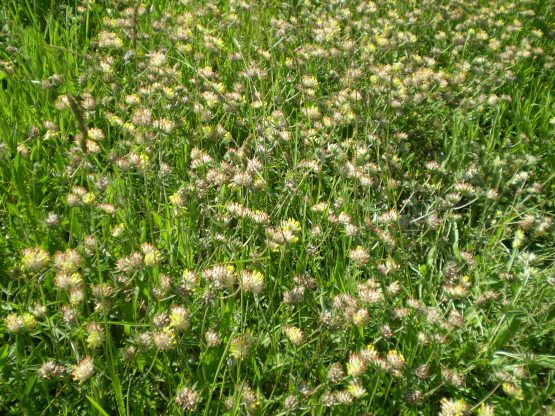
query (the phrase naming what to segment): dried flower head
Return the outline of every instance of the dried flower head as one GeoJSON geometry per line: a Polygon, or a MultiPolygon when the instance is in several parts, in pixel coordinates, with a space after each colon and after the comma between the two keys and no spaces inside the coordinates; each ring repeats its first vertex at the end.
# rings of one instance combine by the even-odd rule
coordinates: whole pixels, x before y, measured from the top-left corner
{"type": "Polygon", "coordinates": [[[48,361],[44,362],[41,366],[37,371],[37,376],[42,379],[50,379],[61,378],[65,376],[67,372],[66,367],[51,360],[48,361]]]}
{"type": "Polygon", "coordinates": [[[349,251],[349,256],[352,261],[358,266],[360,267],[365,265],[369,260],[369,255],[367,251],[362,247],[360,245],[349,251]]]}
{"type": "Polygon", "coordinates": [[[157,350],[162,351],[166,351],[171,350],[175,348],[177,343],[174,332],[168,328],[164,328],[163,330],[157,331],[152,334],[152,340],[157,350]]]}
{"type": "Polygon", "coordinates": [[[187,411],[191,411],[195,409],[198,405],[200,400],[200,394],[195,390],[191,388],[185,387],[181,387],[176,394],[175,400],[176,404],[180,406],[182,410],[187,411]]]}
{"type": "Polygon", "coordinates": [[[211,348],[215,348],[221,344],[221,340],[217,332],[213,330],[208,330],[205,335],[205,338],[207,346],[211,348]]]}

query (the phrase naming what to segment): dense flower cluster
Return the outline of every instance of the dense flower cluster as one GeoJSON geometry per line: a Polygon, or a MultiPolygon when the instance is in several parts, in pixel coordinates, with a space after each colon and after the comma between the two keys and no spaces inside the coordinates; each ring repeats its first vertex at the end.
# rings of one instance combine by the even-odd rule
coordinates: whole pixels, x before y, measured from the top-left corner
{"type": "Polygon", "coordinates": [[[25,36],[0,33],[0,80],[9,80],[0,95],[9,129],[0,121],[0,208],[1,254],[0,411],[22,414],[134,413],[249,414],[389,414],[490,415],[498,411],[526,414],[555,413],[548,390],[553,368],[549,303],[554,294],[553,181],[555,123],[553,98],[547,92],[554,80],[552,5],[536,0],[298,1],[198,1],[80,0],[75,8],[58,6],[66,20],[46,25],[53,53],[36,52],[25,36]],[[67,39],[55,46],[58,25],[67,25],[67,39]],[[67,47],[85,42],[85,49],[67,52],[67,47]]]}

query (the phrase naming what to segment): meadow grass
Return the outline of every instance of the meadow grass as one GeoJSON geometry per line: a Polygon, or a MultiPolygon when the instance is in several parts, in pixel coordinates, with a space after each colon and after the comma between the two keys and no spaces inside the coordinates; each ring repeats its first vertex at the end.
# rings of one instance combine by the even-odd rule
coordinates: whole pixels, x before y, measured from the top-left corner
{"type": "Polygon", "coordinates": [[[105,0],[4,0],[0,14],[0,413],[10,415],[151,415],[170,414],[225,415],[555,415],[555,241],[552,220],[555,209],[554,5],[540,0],[289,1],[105,0]]]}

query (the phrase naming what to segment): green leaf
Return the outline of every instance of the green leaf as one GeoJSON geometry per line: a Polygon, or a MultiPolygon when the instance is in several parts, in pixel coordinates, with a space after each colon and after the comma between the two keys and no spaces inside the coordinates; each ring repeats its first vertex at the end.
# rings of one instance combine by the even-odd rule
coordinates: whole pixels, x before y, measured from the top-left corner
{"type": "Polygon", "coordinates": [[[95,401],[92,397],[87,395],[86,397],[101,415],[106,416],[110,416],[102,407],[99,403],[95,401]]]}
{"type": "Polygon", "coordinates": [[[151,212],[152,216],[153,219],[160,231],[161,230],[163,229],[163,224],[161,216],[155,212],[151,212]]]}
{"type": "Polygon", "coordinates": [[[35,376],[33,376],[28,379],[24,395],[26,396],[30,394],[37,379],[37,377],[35,376]]]}

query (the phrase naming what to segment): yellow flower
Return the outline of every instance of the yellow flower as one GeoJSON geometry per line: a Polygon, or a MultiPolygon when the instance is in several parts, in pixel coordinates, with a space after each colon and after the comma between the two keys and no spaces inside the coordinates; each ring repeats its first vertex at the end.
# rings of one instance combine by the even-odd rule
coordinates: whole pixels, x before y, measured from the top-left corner
{"type": "Polygon", "coordinates": [[[26,313],[22,315],[22,325],[24,330],[29,331],[35,328],[37,324],[35,317],[31,314],[30,313],[26,313]]]}
{"type": "Polygon", "coordinates": [[[505,393],[509,396],[514,398],[515,399],[520,401],[525,399],[524,398],[523,391],[518,387],[515,384],[507,382],[502,384],[502,388],[505,393]]]}
{"type": "Polygon", "coordinates": [[[388,363],[393,369],[399,370],[404,367],[405,360],[402,354],[395,350],[390,350],[387,354],[387,355],[386,359],[388,363]]]}
{"type": "Polygon", "coordinates": [[[43,270],[48,264],[50,258],[48,253],[43,249],[39,247],[33,248],[28,248],[23,251],[22,265],[24,270],[31,272],[39,272],[43,270]]]}
{"type": "Polygon", "coordinates": [[[302,343],[303,339],[303,335],[302,331],[298,328],[293,326],[288,326],[284,328],[284,332],[290,341],[293,345],[298,346],[302,343]]]}

